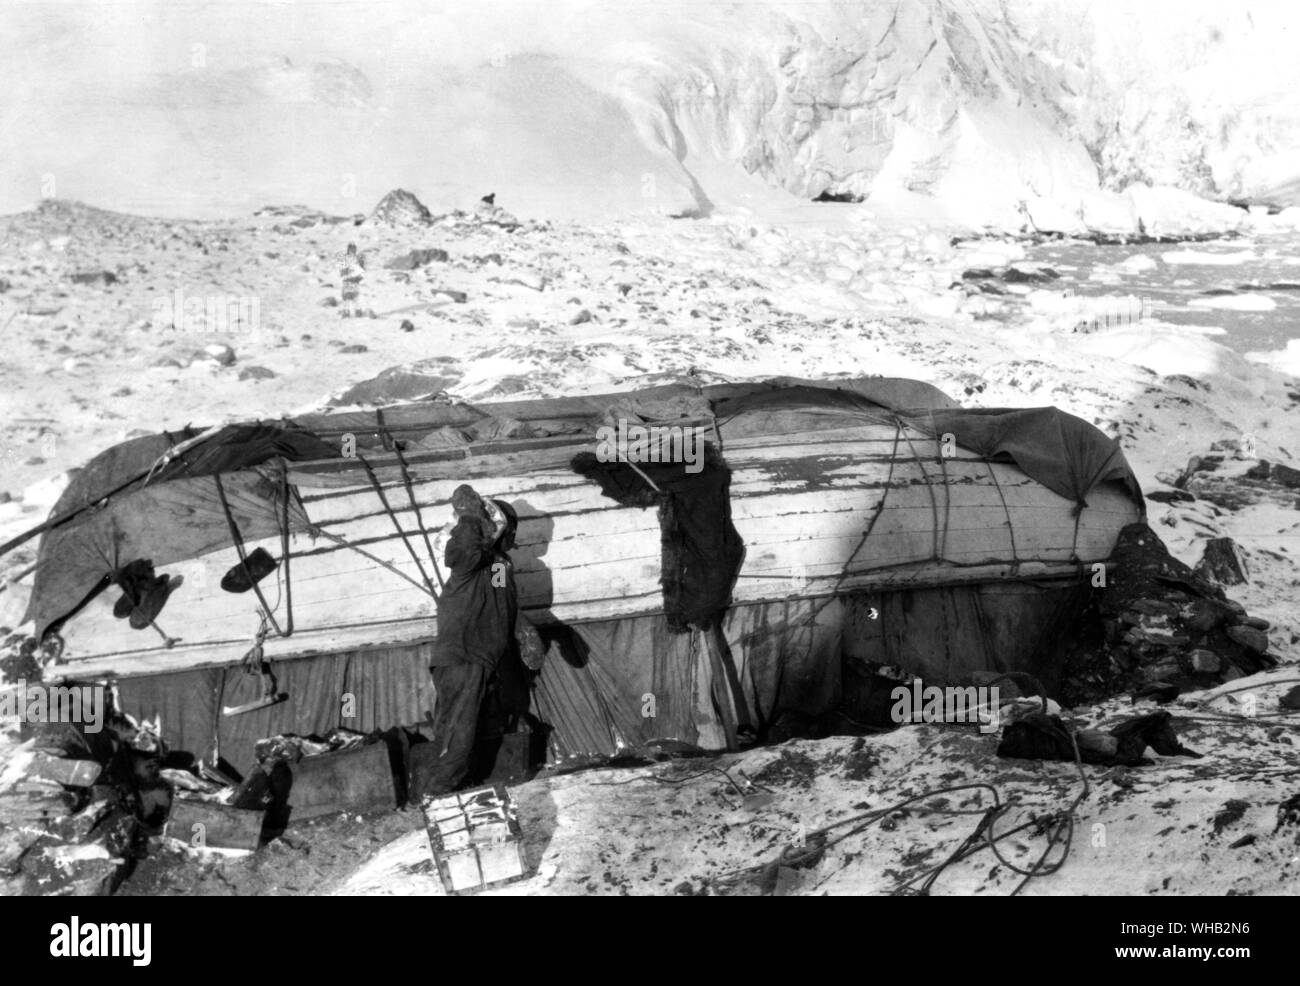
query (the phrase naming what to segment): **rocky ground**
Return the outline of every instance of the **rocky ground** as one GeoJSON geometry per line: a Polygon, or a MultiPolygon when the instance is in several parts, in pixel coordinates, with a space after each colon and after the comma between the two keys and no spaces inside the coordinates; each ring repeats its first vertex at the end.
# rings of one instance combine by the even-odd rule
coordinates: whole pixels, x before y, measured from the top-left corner
{"type": "MultiPolygon", "coordinates": [[[[1262,701],[1251,717],[1242,715],[1241,693],[1191,695],[1171,708],[1179,740],[1202,757],[1153,757],[1146,765],[1102,767],[997,758],[998,738],[969,727],[923,724],[876,736],[791,741],[774,748],[632,768],[543,776],[514,788],[532,877],[488,892],[496,894],[893,894],[926,891],[936,894],[1289,894],[1300,876],[1300,747],[1293,723],[1278,717],[1278,698],[1299,678],[1294,672],[1263,675],[1245,682],[1262,701]],[[991,821],[998,858],[982,839],[970,855],[950,862],[995,803],[1007,807],[991,821]],[[1074,806],[1074,827],[1049,850],[1048,822],[1074,806]],[[1041,860],[1051,872],[1026,880],[1025,873],[1041,860]]],[[[234,859],[158,845],[122,889],[122,893],[442,895],[418,810],[343,816],[304,823],[249,857],[234,859]]],[[[1126,700],[1077,710],[1079,727],[1106,726],[1136,715],[1126,700]]]]}
{"type": "MultiPolygon", "coordinates": [[[[1151,501],[1149,521],[1178,560],[1195,567],[1211,539],[1231,537],[1248,579],[1225,588],[1256,619],[1281,667],[1232,682],[1242,693],[1189,692],[1171,706],[1180,740],[1203,758],[1157,757],[1150,766],[1082,768],[1089,790],[1077,808],[1068,861],[1054,874],[1029,881],[1024,893],[1287,893],[1297,865],[1295,725],[1280,702],[1300,656],[1298,593],[1300,383],[1194,332],[1151,320],[1080,335],[1042,298],[1051,278],[1025,263],[1022,243],[849,207],[811,206],[776,217],[633,221],[600,227],[528,222],[496,208],[429,218],[403,199],[364,223],[294,207],[271,207],[238,222],[144,220],[59,201],[0,221],[0,391],[5,421],[0,478],[0,537],[40,523],[75,467],[106,446],[138,432],[307,411],[395,364],[409,368],[408,387],[469,400],[613,390],[667,380],[887,374],[925,379],[973,407],[1058,405],[1120,438],[1151,501]],[[343,317],[340,267],[348,242],[362,254],[361,317],[343,317]]],[[[994,834],[1067,807],[1084,789],[1075,764],[998,760],[995,739],[958,726],[917,725],[879,736],[805,741],[704,760],[538,778],[515,789],[535,877],[500,892],[886,892],[914,890],[976,827],[991,792],[926,793],[947,786],[987,782],[1014,806],[994,822],[994,834]],[[915,795],[899,812],[878,813],[915,795]]],[[[141,864],[122,892],[438,893],[417,812],[356,821],[355,815],[309,823],[242,860],[160,851],[141,864]]],[[[998,844],[1006,862],[985,849],[937,874],[933,893],[1009,893],[1048,841],[1027,829],[998,844]]],[[[1081,726],[1113,722],[1133,712],[1125,699],[1071,710],[1081,726]]],[[[10,583],[0,595],[0,625],[14,627],[23,601],[10,583]]],[[[31,564],[31,544],[0,561],[9,577],[31,564]]]]}

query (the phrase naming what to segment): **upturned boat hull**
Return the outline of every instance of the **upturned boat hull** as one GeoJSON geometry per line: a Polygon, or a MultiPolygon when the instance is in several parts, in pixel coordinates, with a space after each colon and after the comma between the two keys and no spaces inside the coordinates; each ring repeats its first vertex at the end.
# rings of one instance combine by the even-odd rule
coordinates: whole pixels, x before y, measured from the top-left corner
{"type": "MultiPolygon", "coordinates": [[[[1089,493],[1086,509],[1035,481],[1011,463],[994,461],[901,422],[801,421],[787,434],[764,431],[743,415],[721,424],[693,424],[695,435],[720,447],[731,470],[732,517],[746,550],[732,596],[735,604],[994,581],[1078,578],[1081,567],[1106,563],[1122,527],[1140,518],[1140,506],[1120,483],[1102,482],[1089,493]]],[[[292,635],[266,637],[264,655],[277,660],[427,640],[436,635],[435,598],[440,574],[428,548],[450,515],[450,494],[462,481],[513,505],[520,519],[515,560],[521,609],[536,622],[582,623],[662,612],[660,531],[656,510],[620,506],[569,466],[574,453],[594,450],[591,438],[568,436],[470,455],[408,454],[290,463],[288,476],[311,528],[290,533],[286,566],[279,536],[247,541],[246,551],[264,548],[281,563],[259,586],[282,628],[287,625],[292,597],[292,635]]],[[[159,565],[158,570],[181,580],[152,628],[134,629],[112,614],[118,591],[100,593],[63,626],[67,677],[149,674],[233,663],[249,648],[258,625],[256,594],[224,592],[220,580],[240,559],[233,544],[159,565]]],[[[195,477],[190,483],[215,483],[214,477],[195,477]]]]}

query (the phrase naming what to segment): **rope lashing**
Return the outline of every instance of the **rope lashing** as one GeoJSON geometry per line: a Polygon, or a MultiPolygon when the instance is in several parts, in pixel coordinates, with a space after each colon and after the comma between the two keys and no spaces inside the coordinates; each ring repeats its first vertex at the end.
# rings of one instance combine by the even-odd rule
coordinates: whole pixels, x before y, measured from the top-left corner
{"type": "Polygon", "coordinates": [[[364,467],[374,490],[388,516],[401,538],[421,577],[430,596],[437,596],[432,582],[409,539],[408,532],[403,529],[395,514],[371,465],[363,456],[358,455],[357,459],[364,467]]]}
{"type": "Polygon", "coordinates": [[[409,469],[401,444],[388,433],[383,417],[382,409],[376,409],[377,422],[386,447],[391,446],[400,466],[403,482],[420,531],[426,547],[440,591],[445,588],[445,583],[437,560],[437,556],[422,517],[419,503],[414,491],[409,469]]]}
{"type": "MultiPolygon", "coordinates": [[[[263,594],[260,586],[253,576],[248,564],[244,541],[235,520],[219,473],[213,473],[213,478],[226,521],[244,573],[251,585],[263,610],[266,614],[278,636],[286,637],[293,631],[291,622],[289,633],[282,630],[263,594]]],[[[287,523],[282,529],[282,544],[285,548],[287,561],[287,523]]]]}

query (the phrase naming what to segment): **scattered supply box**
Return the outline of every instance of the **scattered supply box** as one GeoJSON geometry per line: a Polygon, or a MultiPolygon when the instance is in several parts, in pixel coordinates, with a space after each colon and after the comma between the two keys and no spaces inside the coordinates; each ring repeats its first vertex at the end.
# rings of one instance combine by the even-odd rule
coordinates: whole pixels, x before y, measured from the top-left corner
{"type": "Polygon", "coordinates": [[[499,785],[436,798],[426,798],[422,804],[434,860],[444,887],[449,894],[469,894],[522,877],[526,872],[521,832],[515,807],[504,787],[499,785]]]}
{"type": "Polygon", "coordinates": [[[260,846],[265,811],[241,809],[218,803],[177,797],[173,801],[169,817],[164,830],[164,836],[178,840],[195,849],[255,851],[260,846]]]}
{"type": "Polygon", "coordinates": [[[394,809],[397,805],[396,788],[387,745],[381,742],[339,751],[310,756],[288,765],[293,778],[288,798],[291,809],[291,822],[347,811],[362,813],[382,809],[394,809]]]}

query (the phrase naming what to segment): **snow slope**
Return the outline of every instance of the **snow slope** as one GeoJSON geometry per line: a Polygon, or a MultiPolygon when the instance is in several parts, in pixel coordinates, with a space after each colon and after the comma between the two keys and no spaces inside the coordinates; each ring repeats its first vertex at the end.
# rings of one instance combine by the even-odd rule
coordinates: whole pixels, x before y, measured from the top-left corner
{"type": "Polygon", "coordinates": [[[36,198],[56,196],[157,215],[231,216],[269,202],[300,201],[341,214],[356,211],[394,186],[412,187],[434,209],[469,205],[488,190],[521,214],[586,219],[640,213],[701,215],[718,208],[764,212],[826,192],[873,196],[873,205],[919,195],[964,223],[1020,226],[1023,201],[1040,227],[1080,225],[1126,230],[1188,206],[1158,195],[1101,195],[1135,183],[1180,188],[1204,195],[1291,194],[1300,163],[1289,94],[1296,71],[1285,44],[1296,13],[1207,5],[974,0],[747,3],[466,2],[358,4],[350,1],[320,4],[208,4],[5,5],[0,17],[10,52],[1,67],[0,212],[27,208],[36,198]]]}

